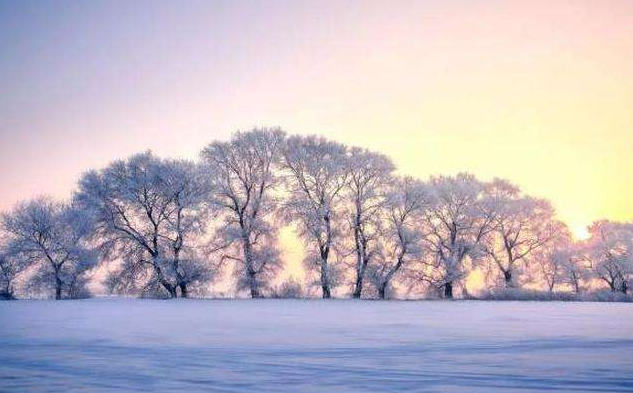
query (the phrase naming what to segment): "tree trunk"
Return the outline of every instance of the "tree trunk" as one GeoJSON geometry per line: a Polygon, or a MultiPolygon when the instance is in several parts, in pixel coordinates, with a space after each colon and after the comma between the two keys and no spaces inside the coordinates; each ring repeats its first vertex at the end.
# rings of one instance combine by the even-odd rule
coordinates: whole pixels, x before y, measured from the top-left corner
{"type": "Polygon", "coordinates": [[[4,290],[0,291],[0,300],[14,300],[15,298],[13,294],[13,291],[10,285],[7,285],[7,286],[4,290]]]}
{"type": "Polygon", "coordinates": [[[256,284],[256,281],[254,272],[249,271],[248,274],[249,274],[249,278],[250,288],[251,298],[255,299],[257,298],[261,298],[262,296],[256,284]]]}
{"type": "Polygon", "coordinates": [[[503,271],[504,276],[505,286],[507,288],[512,288],[513,286],[512,279],[512,275],[511,271],[507,270],[508,271],[503,271]]]}
{"type": "Polygon", "coordinates": [[[187,285],[185,282],[181,282],[179,285],[180,290],[182,299],[183,298],[188,298],[188,294],[187,285]]]}
{"type": "Polygon", "coordinates": [[[177,287],[173,285],[166,280],[161,278],[160,282],[161,284],[167,292],[170,298],[176,298],[177,296],[177,287]]]}
{"type": "Polygon", "coordinates": [[[628,281],[624,280],[621,285],[621,291],[622,293],[627,294],[628,290],[628,287],[627,282],[628,281]]]}
{"type": "Polygon", "coordinates": [[[326,239],[325,244],[319,243],[319,253],[321,257],[321,291],[324,299],[328,299],[332,297],[332,295],[330,292],[330,284],[329,271],[327,262],[330,255],[330,246],[332,243],[332,228],[330,222],[330,218],[329,213],[323,216],[323,222],[325,222],[325,227],[326,239]]]}
{"type": "Polygon", "coordinates": [[[62,296],[61,295],[62,290],[61,283],[58,279],[56,282],[55,293],[55,300],[61,300],[62,296]]]}
{"type": "Polygon", "coordinates": [[[329,253],[331,241],[331,232],[330,221],[329,216],[326,215],[324,218],[326,225],[327,241],[325,246],[320,246],[321,267],[320,271],[321,277],[322,294],[322,298],[327,299],[331,298],[330,285],[328,274],[329,274],[328,263],[329,253]]]}
{"type": "Polygon", "coordinates": [[[244,260],[246,267],[246,272],[248,280],[249,289],[251,294],[251,298],[260,298],[262,297],[258,287],[256,273],[253,267],[252,245],[250,241],[249,237],[244,228],[242,228],[242,237],[244,256],[244,260]]]}
{"type": "Polygon", "coordinates": [[[453,299],[453,282],[447,282],[444,286],[444,297],[448,299],[453,299]]]}
{"type": "Polygon", "coordinates": [[[7,279],[7,281],[5,287],[1,292],[0,290],[0,300],[14,300],[15,298],[13,294],[13,290],[12,286],[11,281],[7,279]]]}
{"type": "Polygon", "coordinates": [[[360,271],[359,271],[356,279],[355,288],[352,297],[356,299],[357,299],[361,298],[363,285],[363,277],[364,269],[360,271]]]}
{"type": "Polygon", "coordinates": [[[323,299],[327,299],[331,298],[331,294],[330,289],[328,285],[322,284],[322,297],[323,299]]]}
{"type": "Polygon", "coordinates": [[[360,299],[362,294],[362,279],[359,279],[357,278],[354,291],[352,295],[352,298],[356,299],[360,299]]]}
{"type": "Polygon", "coordinates": [[[327,275],[328,271],[327,259],[322,259],[321,264],[321,280],[322,294],[322,298],[327,299],[331,298],[331,294],[329,284],[329,280],[327,275]]]}
{"type": "Polygon", "coordinates": [[[385,300],[386,296],[386,291],[388,283],[389,282],[385,281],[381,283],[378,288],[378,295],[379,299],[384,300],[385,300]]]}
{"type": "Polygon", "coordinates": [[[176,276],[176,283],[174,289],[177,298],[178,287],[180,289],[180,295],[183,299],[188,297],[187,284],[185,277],[181,274],[180,267],[180,259],[181,241],[177,241],[175,246],[173,248],[174,257],[172,261],[172,266],[176,276]]]}
{"type": "Polygon", "coordinates": [[[354,232],[355,244],[357,260],[356,273],[356,280],[354,289],[352,297],[357,299],[362,297],[362,289],[364,274],[367,263],[367,259],[365,253],[365,243],[362,238],[362,234],[360,226],[360,216],[358,212],[359,208],[357,206],[357,211],[355,219],[354,232]]]}
{"type": "Polygon", "coordinates": [[[63,283],[61,279],[59,277],[59,269],[55,269],[55,300],[61,300],[62,296],[62,287],[63,283]]]}
{"type": "Polygon", "coordinates": [[[572,274],[572,281],[574,289],[576,294],[578,294],[580,293],[580,289],[579,280],[574,271],[572,274]]]}
{"type": "Polygon", "coordinates": [[[164,276],[158,262],[159,255],[156,253],[152,253],[152,265],[157,277],[158,282],[160,283],[167,292],[170,298],[177,298],[177,285],[172,285],[164,276]]]}
{"type": "Polygon", "coordinates": [[[357,271],[357,274],[353,298],[357,298],[357,299],[362,297],[362,293],[364,280],[364,276],[369,262],[369,256],[365,252],[365,246],[363,246],[363,250],[361,255],[361,260],[359,263],[359,267],[357,271]]]}
{"type": "Polygon", "coordinates": [[[385,276],[382,282],[379,286],[378,291],[379,298],[384,300],[386,297],[386,290],[389,284],[394,276],[399,270],[402,266],[404,262],[404,258],[407,251],[406,247],[404,247],[399,254],[397,260],[396,264],[391,268],[385,276]]]}
{"type": "Polygon", "coordinates": [[[616,292],[617,290],[615,283],[615,281],[610,281],[606,280],[610,288],[611,292],[616,292]]]}

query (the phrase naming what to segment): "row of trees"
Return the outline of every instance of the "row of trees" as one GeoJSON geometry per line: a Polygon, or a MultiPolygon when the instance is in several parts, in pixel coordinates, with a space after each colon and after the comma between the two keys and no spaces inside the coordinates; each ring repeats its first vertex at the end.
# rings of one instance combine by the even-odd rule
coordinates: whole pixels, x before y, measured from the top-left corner
{"type": "Polygon", "coordinates": [[[255,298],[272,294],[274,280],[283,267],[277,237],[279,226],[292,225],[306,246],[307,287],[319,288],[323,298],[331,298],[334,288],[349,288],[352,297],[388,297],[391,291],[422,287],[452,299],[456,287],[464,290],[464,281],[474,268],[484,272],[488,285],[512,287],[540,284],[551,290],[563,286],[578,291],[604,283],[613,291],[627,292],[633,269],[633,224],[600,221],[592,224],[588,241],[573,242],[566,226],[556,218],[550,202],[524,195],[517,187],[500,178],[485,183],[468,174],[431,177],[427,182],[394,174],[395,167],[388,156],[314,136],[288,136],[279,129],[258,129],[234,134],[230,141],[212,143],[202,150],[199,162],[164,159],[147,152],[117,161],[100,170],[90,170],[82,176],[71,201],[61,203],[45,197],[21,203],[2,215],[0,244],[1,296],[13,298],[15,283],[22,280],[30,291],[54,293],[56,299],[83,296],[90,272],[97,266],[108,265],[110,273],[104,280],[111,292],[184,298],[221,278],[224,271],[235,272],[237,288],[255,298]]]}

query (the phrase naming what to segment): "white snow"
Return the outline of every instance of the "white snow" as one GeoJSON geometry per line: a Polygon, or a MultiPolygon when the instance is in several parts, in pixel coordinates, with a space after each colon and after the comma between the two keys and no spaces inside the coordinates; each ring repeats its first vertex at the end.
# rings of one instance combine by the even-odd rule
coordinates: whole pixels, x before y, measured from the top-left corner
{"type": "Polygon", "coordinates": [[[611,303],[433,301],[395,302],[332,300],[178,300],[92,299],[77,301],[20,301],[0,302],[0,392],[328,392],[446,392],[542,391],[613,392],[633,391],[633,304],[611,303]]]}

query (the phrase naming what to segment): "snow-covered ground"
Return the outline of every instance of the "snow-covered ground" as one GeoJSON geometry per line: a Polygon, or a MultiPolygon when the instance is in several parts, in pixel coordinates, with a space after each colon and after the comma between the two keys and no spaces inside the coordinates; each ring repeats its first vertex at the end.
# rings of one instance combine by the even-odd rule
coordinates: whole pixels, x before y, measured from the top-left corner
{"type": "Polygon", "coordinates": [[[158,392],[441,392],[545,391],[612,392],[633,391],[633,304],[615,303],[499,302],[458,301],[454,302],[405,302],[290,300],[243,300],[223,301],[185,300],[163,301],[123,299],[95,299],[78,301],[26,301],[0,302],[0,392],[106,392],[113,391],[158,392]]]}

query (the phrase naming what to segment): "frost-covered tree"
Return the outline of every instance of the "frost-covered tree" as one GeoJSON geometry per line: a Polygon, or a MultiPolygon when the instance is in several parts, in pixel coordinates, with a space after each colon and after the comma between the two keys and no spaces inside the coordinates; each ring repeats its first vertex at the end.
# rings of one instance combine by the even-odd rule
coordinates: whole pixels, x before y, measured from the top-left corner
{"type": "Polygon", "coordinates": [[[172,200],[166,215],[166,233],[162,240],[166,245],[168,257],[171,261],[176,283],[182,297],[188,297],[190,287],[204,284],[212,278],[215,272],[212,266],[206,263],[201,256],[202,252],[198,246],[200,237],[204,234],[206,222],[209,217],[209,211],[207,203],[209,188],[207,178],[199,166],[191,162],[183,160],[168,160],[163,162],[163,179],[165,183],[165,195],[172,200]]]}
{"type": "Polygon", "coordinates": [[[547,243],[562,229],[560,224],[554,220],[554,209],[548,201],[521,195],[519,189],[505,180],[496,179],[486,187],[488,196],[486,204],[490,215],[493,219],[492,230],[483,243],[483,248],[491,264],[503,276],[505,287],[512,287],[517,284],[514,276],[520,263],[527,264],[532,254],[547,243]]]}
{"type": "Polygon", "coordinates": [[[342,192],[348,181],[349,162],[346,147],[338,143],[315,136],[294,136],[287,139],[283,155],[283,166],[288,173],[287,182],[289,195],[284,205],[283,213],[287,220],[298,224],[300,235],[308,246],[308,255],[306,259],[306,265],[309,271],[316,272],[322,291],[323,298],[331,298],[331,289],[337,278],[337,273],[331,261],[332,252],[341,233],[339,216],[342,192]]]}
{"type": "Polygon", "coordinates": [[[588,279],[589,267],[586,259],[583,254],[583,244],[573,242],[571,234],[566,225],[562,223],[558,223],[558,227],[552,239],[536,250],[533,256],[534,263],[532,267],[533,272],[536,277],[536,283],[545,285],[550,292],[553,291],[556,286],[567,285],[571,287],[575,293],[580,293],[584,282],[588,279]]]}
{"type": "Polygon", "coordinates": [[[39,292],[51,289],[56,300],[66,297],[75,297],[84,291],[82,284],[84,284],[83,275],[97,263],[96,253],[89,247],[87,239],[92,230],[92,222],[87,213],[75,205],[57,202],[47,197],[40,197],[27,202],[20,203],[2,217],[2,227],[7,236],[7,247],[11,259],[15,259],[17,264],[36,266],[36,274],[32,277],[31,288],[39,292]]]}
{"type": "Polygon", "coordinates": [[[248,289],[252,298],[262,297],[262,289],[269,285],[271,279],[280,268],[281,262],[277,245],[276,227],[270,223],[277,208],[277,201],[273,193],[281,181],[275,170],[280,158],[281,150],[285,135],[280,129],[255,129],[248,132],[238,132],[227,142],[213,142],[204,149],[201,154],[211,181],[210,202],[221,215],[223,224],[218,232],[217,247],[223,254],[221,258],[235,260],[238,264],[238,289],[248,289]]]}
{"type": "Polygon", "coordinates": [[[427,187],[420,181],[405,176],[405,178],[392,178],[387,192],[383,210],[383,218],[377,252],[370,265],[368,275],[375,286],[379,299],[385,299],[388,290],[395,276],[401,272],[408,262],[422,258],[423,248],[421,243],[423,235],[423,229],[420,220],[429,204],[429,197],[427,187]]]}
{"type": "Polygon", "coordinates": [[[578,251],[579,247],[578,244],[573,243],[567,248],[561,250],[554,254],[554,258],[559,260],[559,262],[562,267],[562,282],[570,285],[575,293],[580,293],[591,276],[591,266],[588,260],[578,251]]]}
{"type": "Polygon", "coordinates": [[[426,228],[424,240],[428,253],[423,279],[438,288],[443,288],[445,298],[452,298],[454,285],[462,280],[467,274],[464,263],[467,258],[474,259],[481,258],[483,254],[482,242],[493,228],[493,221],[494,215],[488,205],[485,190],[485,184],[477,180],[473,175],[461,173],[453,177],[447,176],[432,177],[429,182],[431,197],[431,203],[425,211],[422,219],[426,228]]]}
{"type": "Polygon", "coordinates": [[[113,163],[102,170],[88,172],[82,178],[75,198],[82,207],[91,213],[95,223],[94,239],[107,259],[121,259],[121,264],[107,281],[111,289],[121,292],[163,293],[170,297],[177,297],[179,288],[186,297],[188,284],[206,277],[205,263],[191,254],[183,260],[181,252],[190,248],[185,241],[200,229],[201,202],[204,194],[200,189],[201,183],[192,164],[180,161],[165,161],[147,152],[113,163]]]}
{"type": "Polygon", "coordinates": [[[390,175],[395,168],[392,162],[387,156],[364,149],[354,147],[349,149],[348,160],[348,175],[349,179],[344,194],[348,217],[353,236],[353,247],[356,259],[355,268],[354,286],[352,298],[361,298],[363,287],[363,283],[367,268],[372,258],[376,254],[381,230],[381,213],[385,200],[385,190],[391,179],[390,175]]]}
{"type": "Polygon", "coordinates": [[[628,293],[629,283],[633,274],[633,223],[624,223],[602,220],[592,224],[589,229],[590,236],[585,245],[585,256],[591,263],[592,274],[598,279],[606,283],[612,292],[620,291],[624,293],[628,293]]]}
{"type": "Polygon", "coordinates": [[[556,249],[556,247],[548,259],[537,259],[543,278],[543,282],[546,284],[549,291],[553,291],[554,287],[560,284],[569,285],[576,294],[582,291],[584,284],[590,277],[590,265],[587,260],[578,250],[578,245],[570,243],[569,247],[556,249]]]}

